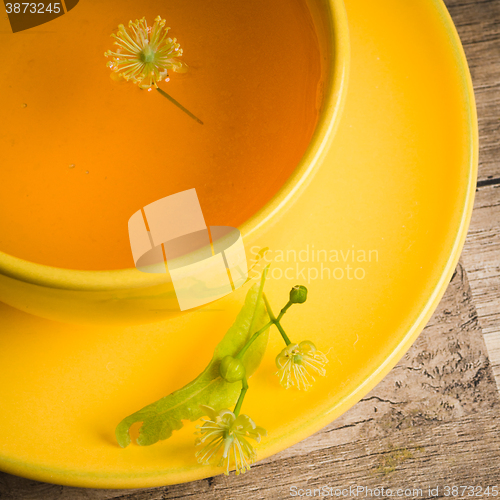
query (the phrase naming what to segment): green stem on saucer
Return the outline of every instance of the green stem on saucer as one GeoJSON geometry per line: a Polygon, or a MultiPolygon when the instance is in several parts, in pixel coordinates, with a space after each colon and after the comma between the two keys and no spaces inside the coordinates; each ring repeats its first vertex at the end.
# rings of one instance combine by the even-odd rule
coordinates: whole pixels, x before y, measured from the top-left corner
{"type": "Polygon", "coordinates": [[[279,319],[275,317],[272,311],[268,300],[265,294],[263,294],[263,298],[267,311],[272,323],[277,327],[281,335],[287,346],[291,344],[290,340],[286,334],[279,321],[283,315],[290,306],[291,305],[290,301],[283,309],[279,317],[279,319]]]}
{"type": "Polygon", "coordinates": [[[293,305],[293,302],[290,300],[282,309],[280,312],[280,313],[277,318],[278,323],[279,322],[288,309],[293,305]]]}
{"type": "Polygon", "coordinates": [[[233,412],[235,416],[238,416],[243,402],[244,398],[249,386],[246,377],[242,379],[242,388],[237,402],[233,412]]]}
{"type": "Polygon", "coordinates": [[[264,332],[271,326],[275,323],[273,321],[269,321],[267,324],[255,333],[252,336],[249,340],[241,350],[235,357],[237,359],[241,359],[253,342],[264,332]]]}

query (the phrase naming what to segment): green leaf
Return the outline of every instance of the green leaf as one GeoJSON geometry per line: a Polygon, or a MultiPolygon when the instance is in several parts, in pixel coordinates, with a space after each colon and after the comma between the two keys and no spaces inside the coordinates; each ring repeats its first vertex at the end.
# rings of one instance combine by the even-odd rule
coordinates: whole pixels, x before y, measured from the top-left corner
{"type": "MultiPolygon", "coordinates": [[[[229,383],[222,379],[219,373],[219,362],[227,355],[235,356],[243,347],[254,332],[263,327],[269,320],[262,296],[262,289],[265,277],[265,272],[260,287],[256,284],[248,291],[245,302],[235,321],[216,348],[212,359],[203,372],[195,379],[182,388],[134,413],[120,422],[115,432],[120,447],[126,447],[131,441],[129,430],[132,425],[138,422],[142,422],[137,443],[143,446],[152,444],[170,437],[173,431],[181,429],[183,425],[183,420],[196,420],[205,415],[199,405],[207,405],[215,409],[230,408],[235,405],[242,387],[241,381],[229,383]]],[[[261,361],[267,346],[269,330],[267,330],[254,341],[242,359],[248,377],[256,370],[261,361]]]]}

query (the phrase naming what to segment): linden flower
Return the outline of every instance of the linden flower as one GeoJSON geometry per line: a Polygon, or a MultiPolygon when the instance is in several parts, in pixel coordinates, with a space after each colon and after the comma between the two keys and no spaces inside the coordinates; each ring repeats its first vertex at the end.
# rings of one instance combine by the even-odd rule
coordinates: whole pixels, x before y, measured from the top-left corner
{"type": "Polygon", "coordinates": [[[137,84],[140,88],[151,90],[151,87],[157,87],[157,83],[165,79],[168,75],[168,70],[171,69],[176,72],[187,72],[187,66],[177,59],[183,52],[176,39],[166,38],[169,28],[165,28],[165,21],[158,15],[152,27],[148,26],[145,18],[128,23],[128,30],[123,24],[119,25],[117,34],[111,34],[115,39],[114,44],[119,47],[115,53],[108,49],[104,56],[113,58],[107,65],[114,73],[123,78],[137,84]]]}
{"type": "Polygon", "coordinates": [[[300,390],[308,390],[312,385],[315,379],[311,372],[321,376],[327,374],[324,366],[328,361],[327,357],[322,352],[318,351],[313,343],[309,341],[304,341],[299,344],[291,344],[282,350],[276,359],[276,364],[279,369],[277,373],[281,385],[287,389],[292,386],[296,387],[300,390]]]}
{"type": "Polygon", "coordinates": [[[235,416],[233,412],[227,409],[217,411],[207,406],[202,406],[209,418],[204,420],[204,424],[198,427],[201,437],[197,438],[195,445],[204,446],[195,454],[199,463],[208,464],[213,460],[219,459],[217,465],[224,468],[224,474],[229,475],[230,470],[235,470],[236,475],[250,470],[250,464],[256,460],[256,452],[248,441],[249,437],[259,443],[261,436],[267,436],[267,431],[255,424],[251,418],[246,415],[235,416]]]}

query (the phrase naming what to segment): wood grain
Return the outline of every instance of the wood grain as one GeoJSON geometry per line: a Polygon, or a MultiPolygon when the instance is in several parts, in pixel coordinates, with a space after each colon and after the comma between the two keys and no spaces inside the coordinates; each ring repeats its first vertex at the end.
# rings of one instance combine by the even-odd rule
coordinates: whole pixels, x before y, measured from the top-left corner
{"type": "Polygon", "coordinates": [[[466,54],[474,86],[478,116],[480,147],[479,170],[478,180],[480,184],[496,179],[496,184],[500,184],[500,166],[499,162],[500,154],[500,122],[499,118],[500,104],[500,3],[496,0],[444,0],[455,24],[466,54]]]}
{"type": "Polygon", "coordinates": [[[483,330],[497,382],[500,388],[500,185],[493,185],[478,189],[471,225],[462,258],[467,270],[475,303],[483,330]]]}
{"type": "Polygon", "coordinates": [[[475,91],[478,119],[480,145],[479,160],[478,186],[471,224],[462,259],[469,275],[469,279],[475,303],[484,333],[499,388],[500,386],[500,2],[493,0],[470,1],[456,0],[448,0],[446,3],[452,16],[463,44],[471,72],[475,91]]]}

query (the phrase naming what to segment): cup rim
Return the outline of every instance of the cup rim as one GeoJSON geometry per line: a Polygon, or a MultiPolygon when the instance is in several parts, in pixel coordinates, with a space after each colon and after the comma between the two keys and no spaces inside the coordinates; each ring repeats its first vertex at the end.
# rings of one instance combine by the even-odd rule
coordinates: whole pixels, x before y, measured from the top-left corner
{"type": "MultiPolygon", "coordinates": [[[[239,227],[244,239],[258,237],[272,222],[276,222],[281,214],[293,204],[293,198],[305,189],[317,170],[325,153],[333,139],[345,101],[349,69],[350,55],[349,33],[347,15],[343,0],[329,0],[324,4],[328,15],[323,19],[328,22],[326,54],[330,62],[324,86],[324,100],[315,130],[307,149],[296,168],[273,198],[239,227]]],[[[135,268],[112,270],[77,270],[45,265],[25,260],[0,251],[0,274],[24,282],[51,288],[74,290],[111,290],[141,288],[163,284],[169,280],[168,274],[150,274],[140,272],[135,268]]]]}

